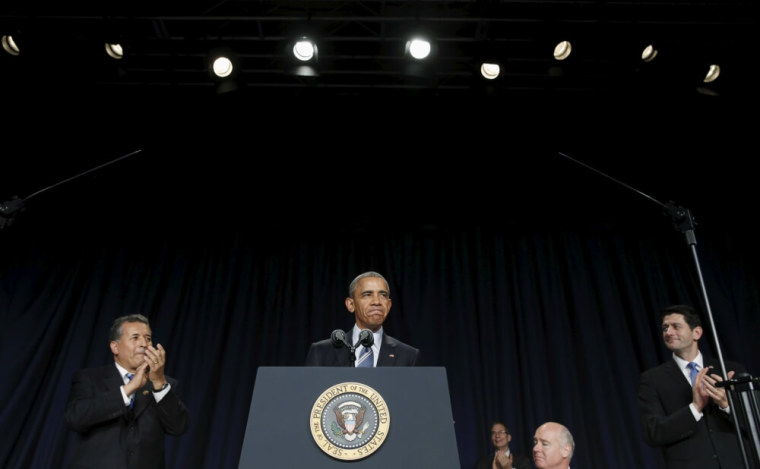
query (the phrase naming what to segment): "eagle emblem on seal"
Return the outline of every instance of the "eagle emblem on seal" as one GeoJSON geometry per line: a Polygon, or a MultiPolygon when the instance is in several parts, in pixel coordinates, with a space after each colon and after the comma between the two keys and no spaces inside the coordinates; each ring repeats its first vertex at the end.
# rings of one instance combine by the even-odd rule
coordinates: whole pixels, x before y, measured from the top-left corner
{"type": "Polygon", "coordinates": [[[332,422],[331,431],[337,437],[343,437],[348,441],[352,441],[361,436],[370,424],[366,423],[362,426],[366,409],[358,403],[353,401],[348,401],[339,405],[333,409],[336,417],[336,421],[332,422]]]}

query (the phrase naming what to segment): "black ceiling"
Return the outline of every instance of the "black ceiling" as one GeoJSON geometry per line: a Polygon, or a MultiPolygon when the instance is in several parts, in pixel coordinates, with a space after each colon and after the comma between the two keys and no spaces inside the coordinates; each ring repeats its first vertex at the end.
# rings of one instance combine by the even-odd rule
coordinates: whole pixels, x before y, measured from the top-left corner
{"type": "Polygon", "coordinates": [[[192,213],[187,222],[205,224],[226,217],[257,220],[266,216],[297,223],[343,217],[407,216],[416,220],[434,214],[439,221],[484,217],[498,222],[519,213],[552,224],[561,216],[602,218],[613,215],[636,221],[623,203],[647,212],[658,209],[632,191],[558,155],[562,151],[665,203],[669,198],[703,212],[744,213],[754,195],[751,165],[756,124],[751,118],[757,104],[754,75],[755,2],[745,1],[418,1],[286,1],[157,2],[160,6],[137,2],[26,2],[0,2],[0,33],[16,33],[25,51],[16,58],[0,51],[2,155],[0,201],[33,195],[28,217],[46,207],[68,220],[83,218],[82,208],[97,205],[126,224],[150,211],[160,218],[171,212],[192,213]],[[310,28],[320,41],[321,75],[311,80],[286,74],[284,44],[303,28],[310,28]],[[403,49],[407,33],[422,26],[441,44],[430,77],[411,77],[404,74],[403,49]],[[244,62],[236,90],[222,94],[206,69],[207,52],[223,45],[234,49],[244,62]],[[504,76],[486,86],[474,68],[485,50],[502,63],[504,76]],[[700,89],[699,82],[708,57],[716,57],[725,70],[715,87],[700,89]],[[571,39],[576,54],[560,66],[550,59],[555,40],[571,39]],[[128,57],[117,63],[105,57],[103,45],[114,34],[125,44],[128,57]],[[641,47],[652,41],[661,53],[652,64],[638,62],[641,47]],[[136,150],[138,154],[77,179],[69,179],[136,150]],[[367,213],[363,202],[368,193],[383,212],[367,213]],[[617,47],[628,48],[629,57],[612,56],[617,47]],[[294,132],[286,125],[293,121],[304,126],[294,132]],[[61,48],[42,51],[45,41],[61,48]]]}
{"type": "Polygon", "coordinates": [[[754,1],[727,0],[707,1],[600,1],[538,0],[494,1],[264,1],[260,0],[161,2],[58,2],[27,0],[0,4],[0,27],[3,33],[14,33],[25,50],[18,58],[2,53],[2,81],[18,88],[72,86],[119,92],[217,92],[218,86],[208,73],[208,53],[223,47],[236,53],[242,64],[235,86],[267,97],[273,94],[369,95],[429,94],[439,96],[550,96],[649,93],[690,96],[696,94],[709,62],[723,64],[723,77],[706,93],[741,98],[752,91],[753,44],[756,22],[754,1]],[[289,75],[285,52],[287,42],[305,31],[319,40],[320,76],[307,78],[289,75]],[[430,34],[437,46],[435,61],[424,74],[410,75],[405,67],[404,46],[411,32],[420,29],[430,34]],[[478,63],[486,57],[501,62],[503,77],[488,83],[478,76],[478,63]],[[550,58],[555,42],[568,38],[574,45],[574,55],[562,64],[550,58]],[[120,41],[126,49],[127,57],[119,62],[106,58],[103,48],[105,40],[120,41]],[[650,42],[660,51],[653,63],[641,63],[639,53],[650,42]]]}

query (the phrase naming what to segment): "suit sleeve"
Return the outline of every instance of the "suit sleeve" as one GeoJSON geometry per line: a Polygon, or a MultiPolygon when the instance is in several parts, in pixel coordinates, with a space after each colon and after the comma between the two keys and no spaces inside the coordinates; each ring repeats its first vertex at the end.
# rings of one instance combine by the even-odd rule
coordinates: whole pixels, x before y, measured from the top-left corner
{"type": "Polygon", "coordinates": [[[491,456],[487,454],[483,455],[480,455],[476,461],[475,465],[472,467],[475,469],[490,469],[491,465],[491,456]]]}
{"type": "Polygon", "coordinates": [[[515,457],[515,468],[518,469],[531,469],[531,461],[525,456],[515,457]]]}
{"type": "Polygon", "coordinates": [[[321,366],[320,355],[318,352],[318,349],[315,343],[312,343],[308,351],[305,362],[305,366],[321,366]]]}
{"type": "Polygon", "coordinates": [[[656,446],[666,445],[690,437],[697,429],[697,423],[687,403],[668,415],[662,403],[661,396],[652,373],[644,373],[641,377],[639,386],[638,397],[643,438],[649,445],[656,446]]]}
{"type": "Polygon", "coordinates": [[[399,365],[406,366],[421,366],[420,355],[421,353],[419,349],[403,343],[399,342],[398,346],[403,352],[402,356],[404,357],[403,362],[399,365]]]}
{"type": "Polygon", "coordinates": [[[179,396],[179,382],[175,379],[167,377],[171,385],[171,389],[161,401],[156,403],[158,419],[160,421],[165,433],[172,435],[182,435],[189,428],[190,422],[189,412],[186,406],[179,396]]]}
{"type": "Polygon", "coordinates": [[[65,411],[65,418],[67,423],[72,430],[82,433],[97,425],[119,418],[124,415],[129,408],[125,405],[119,388],[107,389],[102,389],[94,379],[83,371],[79,370],[73,375],[71,388],[65,411]]]}

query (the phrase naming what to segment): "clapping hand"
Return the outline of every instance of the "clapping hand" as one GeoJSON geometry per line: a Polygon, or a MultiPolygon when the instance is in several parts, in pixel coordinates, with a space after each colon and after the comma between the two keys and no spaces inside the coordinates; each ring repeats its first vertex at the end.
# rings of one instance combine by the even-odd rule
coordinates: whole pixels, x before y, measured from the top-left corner
{"type": "Polygon", "coordinates": [[[510,469],[513,467],[512,456],[511,451],[508,457],[506,454],[506,451],[496,451],[495,454],[494,461],[493,465],[495,469],[510,469]]]}
{"type": "MultiPolygon", "coordinates": [[[[725,387],[718,387],[716,383],[724,381],[722,377],[716,374],[709,374],[706,372],[702,378],[702,385],[701,390],[704,396],[705,397],[711,399],[722,409],[726,409],[729,405],[725,387]]],[[[727,378],[731,380],[735,373],[734,371],[729,371],[727,374],[727,378]]],[[[709,371],[713,367],[706,367],[709,371]]]]}

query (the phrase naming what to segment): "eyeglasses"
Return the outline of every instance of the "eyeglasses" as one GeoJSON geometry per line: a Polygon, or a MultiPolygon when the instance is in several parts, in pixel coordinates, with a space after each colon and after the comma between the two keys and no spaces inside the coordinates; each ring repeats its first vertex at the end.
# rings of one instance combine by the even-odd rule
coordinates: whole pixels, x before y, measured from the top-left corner
{"type": "Polygon", "coordinates": [[[492,431],[491,434],[492,436],[499,435],[506,435],[507,433],[506,431],[502,430],[498,431],[492,431]]]}

